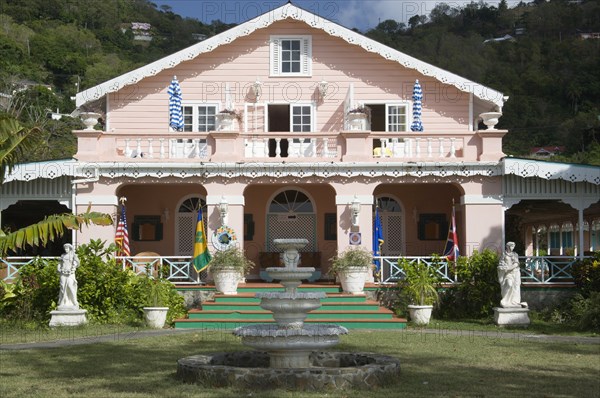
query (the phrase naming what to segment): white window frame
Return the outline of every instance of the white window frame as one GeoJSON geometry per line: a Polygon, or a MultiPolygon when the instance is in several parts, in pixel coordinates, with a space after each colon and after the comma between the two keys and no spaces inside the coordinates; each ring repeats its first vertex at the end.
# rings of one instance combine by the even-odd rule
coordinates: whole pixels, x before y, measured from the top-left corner
{"type": "Polygon", "coordinates": [[[409,104],[406,102],[394,102],[390,103],[385,103],[385,120],[386,132],[405,132],[409,131],[409,113],[410,115],[409,108],[409,104]],[[405,111],[404,118],[404,129],[399,130],[395,131],[390,129],[391,125],[389,121],[390,115],[390,107],[403,107],[405,111]]]}
{"type": "MultiPolygon", "coordinates": [[[[264,106],[264,111],[265,131],[269,131],[270,127],[268,121],[269,116],[268,109],[269,105],[285,105],[289,106],[289,115],[290,119],[289,130],[290,133],[296,133],[292,130],[293,124],[293,108],[296,107],[309,106],[311,109],[311,132],[316,131],[317,120],[316,109],[317,111],[316,103],[312,102],[285,103],[278,102],[266,102],[261,106],[264,106]]],[[[304,132],[295,132],[301,134],[304,132]]]]}
{"type": "MultiPolygon", "coordinates": [[[[291,133],[296,133],[300,134],[314,132],[316,124],[315,122],[316,114],[316,108],[313,103],[296,103],[292,104],[289,104],[290,110],[290,124],[289,128],[291,133]],[[293,112],[294,108],[301,108],[304,107],[308,107],[310,110],[310,130],[305,132],[306,131],[293,131],[294,123],[294,114],[293,112]]],[[[301,121],[301,127],[303,124],[301,121]]],[[[302,113],[301,116],[302,118],[302,113]]]]}
{"type": "MultiPolygon", "coordinates": [[[[215,116],[220,110],[220,103],[183,103],[182,106],[182,113],[185,107],[192,107],[192,131],[185,131],[185,125],[184,128],[184,133],[197,132],[205,132],[207,133],[212,130],[203,131],[199,131],[199,127],[198,122],[199,115],[198,108],[201,107],[215,107],[215,116]]],[[[215,130],[217,123],[215,118],[215,130]]],[[[185,112],[184,114],[184,121],[186,116],[185,112]]]]}
{"type": "Polygon", "coordinates": [[[300,76],[309,77],[312,75],[312,37],[309,35],[279,35],[275,36],[270,36],[270,77],[296,77],[300,76]],[[300,42],[300,72],[283,72],[282,69],[281,58],[282,50],[281,48],[282,40],[295,40],[300,42]]]}

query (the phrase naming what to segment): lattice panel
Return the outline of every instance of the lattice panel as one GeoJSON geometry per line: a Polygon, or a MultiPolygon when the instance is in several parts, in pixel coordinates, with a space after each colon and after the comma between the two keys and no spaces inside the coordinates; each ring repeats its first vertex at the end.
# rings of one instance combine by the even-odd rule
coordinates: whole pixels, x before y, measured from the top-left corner
{"type": "Polygon", "coordinates": [[[178,242],[176,242],[178,255],[182,255],[191,256],[193,253],[193,247],[195,232],[195,219],[194,214],[191,213],[187,214],[178,214],[178,242]]]}
{"type": "Polygon", "coordinates": [[[404,236],[402,235],[403,219],[402,214],[393,213],[391,214],[382,214],[382,220],[384,243],[382,247],[382,252],[384,256],[395,255],[401,255],[404,244],[404,236]]]}
{"type": "Polygon", "coordinates": [[[297,213],[292,216],[285,214],[269,214],[267,217],[267,251],[272,252],[276,252],[280,250],[274,247],[272,243],[274,239],[286,239],[303,238],[308,239],[309,242],[305,248],[300,251],[306,252],[313,252],[318,251],[316,243],[316,216],[313,214],[299,214],[297,213]],[[289,217],[294,217],[293,219],[289,217]]]}

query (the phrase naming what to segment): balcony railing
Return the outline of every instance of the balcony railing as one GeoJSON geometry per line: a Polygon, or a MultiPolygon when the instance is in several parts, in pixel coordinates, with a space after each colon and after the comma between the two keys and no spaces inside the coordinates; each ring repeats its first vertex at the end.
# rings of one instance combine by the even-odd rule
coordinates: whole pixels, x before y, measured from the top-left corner
{"type": "Polygon", "coordinates": [[[321,159],[327,161],[412,161],[431,162],[436,161],[457,162],[500,159],[502,154],[497,149],[497,141],[501,142],[501,134],[493,135],[470,131],[447,133],[382,132],[360,131],[316,132],[293,133],[289,132],[262,132],[216,131],[205,133],[176,132],[160,133],[130,134],[84,130],[74,132],[78,137],[78,159],[86,161],[122,161],[133,158],[137,161],[180,161],[184,160],[223,161],[253,161],[257,160],[279,162],[284,158],[292,158],[296,161],[313,161],[321,159]],[[484,152],[487,147],[491,153],[484,152]]]}
{"type": "MultiPolygon", "coordinates": [[[[159,276],[177,284],[196,284],[206,280],[206,273],[197,274],[191,262],[191,256],[154,256],[152,257],[117,257],[117,263],[124,269],[130,269],[137,274],[142,274],[159,276]]],[[[542,285],[551,284],[573,285],[571,270],[572,266],[578,259],[571,256],[520,256],[520,262],[525,265],[522,271],[522,282],[542,285]]],[[[453,284],[461,282],[454,272],[453,263],[439,258],[435,263],[433,257],[427,256],[408,256],[404,257],[410,264],[423,263],[434,268],[443,282],[453,284]]],[[[380,272],[381,274],[377,281],[383,283],[395,283],[405,277],[405,271],[397,264],[400,257],[392,256],[380,256],[374,258],[381,262],[380,272]]],[[[0,269],[3,280],[8,283],[14,283],[17,279],[20,268],[33,262],[38,257],[9,257],[0,260],[0,269]]],[[[42,257],[42,259],[58,259],[58,257],[42,257]]]]}

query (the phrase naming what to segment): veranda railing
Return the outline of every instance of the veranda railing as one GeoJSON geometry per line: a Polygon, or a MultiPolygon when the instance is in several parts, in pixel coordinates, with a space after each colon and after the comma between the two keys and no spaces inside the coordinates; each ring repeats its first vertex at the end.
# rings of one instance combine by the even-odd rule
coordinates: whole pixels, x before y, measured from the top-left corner
{"type": "MultiPolygon", "coordinates": [[[[147,257],[116,257],[118,264],[124,269],[130,269],[137,274],[149,274],[162,277],[174,283],[183,284],[197,284],[207,279],[204,271],[198,274],[194,268],[190,256],[151,256],[147,257]]],[[[522,281],[537,284],[572,284],[571,267],[579,259],[571,256],[520,256],[520,262],[526,265],[522,270],[522,281]]],[[[454,271],[454,263],[438,258],[437,264],[431,256],[408,256],[404,258],[410,263],[424,263],[431,267],[435,267],[436,271],[443,281],[447,283],[461,283],[454,271]]],[[[382,283],[394,283],[405,277],[405,273],[397,261],[402,257],[394,256],[374,257],[381,262],[380,275],[377,280],[382,283]]],[[[5,282],[12,283],[17,279],[20,268],[32,262],[37,257],[8,257],[0,260],[0,274],[5,282]]],[[[42,259],[58,259],[58,257],[42,257],[42,259]]]]}

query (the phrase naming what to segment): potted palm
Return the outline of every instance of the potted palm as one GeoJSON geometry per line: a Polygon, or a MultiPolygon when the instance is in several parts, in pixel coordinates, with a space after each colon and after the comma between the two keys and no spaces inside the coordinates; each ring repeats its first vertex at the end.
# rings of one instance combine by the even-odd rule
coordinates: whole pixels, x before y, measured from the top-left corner
{"type": "Polygon", "coordinates": [[[169,309],[168,304],[168,299],[170,291],[170,285],[158,278],[147,277],[146,280],[148,294],[147,299],[146,306],[143,308],[146,325],[152,328],[160,329],[164,327],[169,309]]]}
{"type": "Polygon", "coordinates": [[[337,275],[344,292],[352,294],[359,294],[363,293],[367,274],[373,261],[372,253],[364,248],[360,246],[356,248],[350,248],[330,259],[331,263],[329,273],[337,275]]]}
{"type": "Polygon", "coordinates": [[[410,318],[416,325],[426,325],[429,323],[433,306],[438,300],[439,296],[437,290],[439,283],[439,278],[434,267],[430,267],[426,264],[421,262],[409,262],[406,258],[402,258],[398,261],[398,265],[405,273],[405,278],[399,281],[399,286],[408,297],[411,303],[408,307],[410,318]]]}
{"type": "Polygon", "coordinates": [[[215,252],[212,256],[212,258],[208,265],[208,269],[213,278],[216,290],[223,294],[236,294],[238,284],[252,267],[254,267],[254,263],[246,258],[242,250],[236,247],[230,247],[224,250],[215,252]]]}

